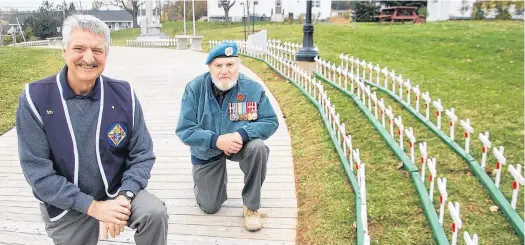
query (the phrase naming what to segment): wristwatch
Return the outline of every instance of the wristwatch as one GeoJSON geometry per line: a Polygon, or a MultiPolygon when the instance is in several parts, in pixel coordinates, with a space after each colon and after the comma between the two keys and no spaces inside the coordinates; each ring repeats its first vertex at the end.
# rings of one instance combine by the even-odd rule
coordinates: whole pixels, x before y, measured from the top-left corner
{"type": "Polygon", "coordinates": [[[135,199],[135,195],[132,191],[126,190],[128,191],[121,191],[120,190],[119,195],[123,195],[125,197],[130,201],[133,201],[134,197],[135,199]]]}

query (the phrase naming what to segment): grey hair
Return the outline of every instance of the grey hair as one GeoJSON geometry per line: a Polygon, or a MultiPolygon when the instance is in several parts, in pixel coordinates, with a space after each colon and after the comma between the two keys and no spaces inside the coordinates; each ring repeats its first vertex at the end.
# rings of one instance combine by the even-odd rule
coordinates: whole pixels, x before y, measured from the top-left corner
{"type": "Polygon", "coordinates": [[[110,32],[109,28],[106,23],[99,19],[91,15],[71,15],[64,21],[62,29],[62,47],[64,48],[68,46],[70,40],[70,36],[73,30],[78,28],[86,31],[90,31],[94,33],[104,37],[105,43],[105,52],[107,53],[109,52],[110,38],[110,32]]]}

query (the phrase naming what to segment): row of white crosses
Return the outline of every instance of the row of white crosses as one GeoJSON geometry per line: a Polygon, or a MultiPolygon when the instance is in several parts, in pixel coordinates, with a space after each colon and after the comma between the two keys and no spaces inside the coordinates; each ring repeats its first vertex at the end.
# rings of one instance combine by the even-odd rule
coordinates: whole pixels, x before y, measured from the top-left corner
{"type": "MultiPolygon", "coordinates": [[[[403,135],[408,139],[411,161],[416,165],[415,154],[416,139],[412,127],[406,128],[403,124],[401,116],[395,117],[390,106],[387,108],[382,98],[378,99],[376,94],[371,92],[369,86],[365,86],[362,81],[357,80],[357,85],[356,97],[372,112],[371,100],[374,104],[374,115],[379,120],[377,109],[379,107],[383,127],[387,128],[384,117],[388,117],[391,138],[395,138],[394,131],[394,126],[398,128],[397,132],[399,139],[399,146],[403,151],[403,135]]],[[[443,225],[445,211],[445,207],[447,202],[448,196],[446,189],[446,178],[437,178],[437,169],[436,158],[428,158],[427,143],[425,142],[419,144],[422,165],[421,170],[421,179],[424,184],[425,171],[428,167],[429,175],[429,188],[428,193],[431,203],[433,199],[436,179],[440,195],[439,202],[440,206],[439,211],[439,223],[443,225]]],[[[457,244],[457,234],[462,225],[459,213],[459,204],[453,205],[449,202],[449,211],[453,221],[452,228],[453,232],[452,243],[453,245],[457,244]]],[[[324,71],[326,66],[330,72],[330,63],[322,60],[317,60],[318,64],[317,71],[324,71]]],[[[438,119],[443,110],[442,103],[438,100],[433,103],[437,110],[438,119]]],[[[358,160],[355,159],[359,151],[354,151],[354,161],[356,165],[356,169],[359,169],[358,160]]],[[[418,91],[419,87],[411,87],[410,81],[406,81],[404,86],[411,89],[414,88],[418,91]]],[[[465,242],[471,242],[470,237],[465,236],[465,242]]],[[[399,80],[398,84],[400,89],[402,80],[399,80]]],[[[416,96],[416,100],[419,100],[419,92],[416,96]]],[[[427,109],[431,100],[427,100],[427,109]]],[[[475,235],[477,242],[477,235],[475,235]]],[[[403,90],[397,90],[402,92],[403,90]]]]}
{"type": "MultiPolygon", "coordinates": [[[[344,137],[344,124],[339,124],[339,117],[335,115],[335,107],[330,107],[330,101],[325,92],[321,94],[322,86],[320,82],[317,83],[310,78],[306,78],[306,73],[298,68],[295,63],[291,64],[284,64],[285,60],[281,55],[282,53],[277,52],[272,55],[276,64],[281,64],[278,66],[281,72],[284,67],[293,70],[292,77],[295,81],[300,81],[301,86],[313,96],[319,100],[328,113],[328,117],[332,126],[338,133],[338,139],[342,140],[344,147],[351,147],[351,139],[350,135],[344,137]]],[[[386,108],[383,99],[377,99],[375,93],[371,93],[369,86],[365,86],[363,82],[359,80],[359,75],[353,76],[340,66],[340,70],[345,70],[344,77],[350,75],[352,88],[352,92],[354,83],[357,83],[358,96],[366,106],[366,98],[368,95],[368,107],[371,111],[371,100],[374,104],[374,112],[379,105],[381,112],[383,126],[386,127],[385,122],[385,115],[388,116],[390,123],[390,134],[394,138],[394,132],[393,127],[395,123],[398,128],[398,132],[401,146],[403,141],[402,134],[404,127],[402,123],[401,117],[394,118],[391,107],[386,108]]],[[[435,158],[427,159],[426,146],[426,141],[422,145],[420,142],[420,149],[422,156],[422,179],[425,175],[424,172],[427,167],[430,173],[429,178],[429,195],[432,200],[436,173],[435,158]]],[[[525,181],[520,173],[521,166],[519,164],[516,170],[509,167],[509,171],[514,177],[512,207],[516,207],[519,185],[523,185],[525,181]]],[[[442,223],[444,208],[447,199],[446,188],[446,179],[438,179],[438,188],[440,192],[440,222],[442,223]]],[[[494,155],[498,161],[497,165],[498,173],[495,181],[499,187],[501,171],[501,165],[505,164],[506,160],[503,154],[503,148],[494,148],[494,155]]],[[[328,66],[328,62],[317,59],[317,71],[325,71],[323,75],[332,74],[331,77],[336,79],[336,74],[341,72],[334,73],[335,66],[328,66]]],[[[461,126],[465,129],[466,149],[468,151],[470,136],[474,131],[470,124],[469,119],[459,121],[461,126]]],[[[459,210],[457,207],[455,211],[451,211],[451,216],[457,217],[454,222],[453,239],[457,239],[457,232],[461,226],[459,215],[459,210]]],[[[412,149],[415,145],[415,138],[411,129],[405,129],[404,132],[409,140],[409,145],[411,148],[411,160],[414,162],[412,155],[412,149]]],[[[483,152],[486,153],[491,146],[490,141],[488,141],[488,131],[485,135],[480,134],[480,139],[483,144],[483,152]]],[[[454,113],[454,109],[452,108],[445,112],[449,118],[451,128],[455,125],[457,118],[454,113]]],[[[428,92],[422,94],[428,116],[429,106],[431,102],[428,92]]],[[[437,110],[437,116],[441,116],[442,108],[440,100],[433,102],[437,110]]],[[[417,107],[419,104],[419,99],[420,95],[418,86],[414,86],[412,89],[416,95],[417,107]]],[[[465,241],[469,244],[476,244],[471,242],[477,241],[477,235],[471,238],[465,234],[465,241]]],[[[409,87],[408,83],[405,81],[405,87],[409,87]]],[[[353,154],[348,154],[351,159],[353,154]]],[[[482,165],[485,161],[482,158],[482,165]]],[[[377,111],[375,114],[377,119],[377,111]]],[[[449,205],[449,208],[454,206],[449,205]]]]}
{"type": "MultiPolygon", "coordinates": [[[[367,64],[370,74],[368,80],[364,75],[359,77],[374,83],[372,72],[375,71],[376,75],[375,83],[380,86],[386,89],[390,89],[394,95],[411,105],[410,94],[414,92],[415,98],[415,110],[420,114],[420,99],[423,99],[426,120],[431,121],[430,116],[431,105],[435,108],[437,119],[435,125],[441,130],[442,113],[444,110],[449,122],[449,133],[450,137],[454,142],[455,127],[458,122],[458,117],[455,113],[454,108],[445,110],[440,99],[432,100],[428,91],[424,92],[420,91],[419,85],[412,85],[409,79],[404,80],[400,74],[396,74],[394,70],[389,72],[387,68],[380,69],[378,65],[374,66],[370,63],[367,64]],[[402,91],[404,89],[407,95],[406,100],[403,98],[402,91]],[[384,81],[383,86],[380,82],[381,78],[380,75],[384,76],[384,81]],[[398,92],[396,95],[396,86],[398,92]]],[[[496,175],[494,182],[497,188],[500,186],[502,168],[506,163],[506,159],[503,152],[503,148],[501,145],[500,148],[494,148],[493,154],[496,161],[496,175]]],[[[470,125],[470,119],[468,118],[459,121],[460,125],[464,132],[465,144],[464,149],[467,154],[470,154],[470,148],[471,136],[474,132],[474,128],[470,125]]],[[[479,138],[482,144],[482,150],[481,167],[485,169],[488,151],[491,146],[489,139],[488,131],[483,134],[479,133],[479,138]]],[[[359,75],[359,68],[367,63],[358,59],[359,58],[350,57],[346,54],[340,54],[341,63],[345,63],[352,72],[356,66],[359,75]]],[[[519,182],[513,174],[514,179],[512,187],[515,191],[519,186],[519,182]]],[[[509,165],[509,172],[511,171],[509,165]]]]}
{"type": "Polygon", "coordinates": [[[347,135],[345,124],[340,122],[340,117],[338,113],[336,113],[335,105],[332,105],[327,93],[323,88],[321,82],[317,82],[296,64],[293,64],[291,78],[298,82],[303,89],[308,92],[311,96],[317,100],[327,117],[330,125],[336,134],[340,145],[342,146],[345,157],[349,160],[349,164],[353,163],[352,170],[355,168],[354,174],[356,177],[361,198],[361,214],[360,218],[363,225],[363,229],[365,238],[365,244],[369,244],[370,237],[369,237],[368,232],[367,211],[366,200],[365,165],[360,158],[359,148],[354,149],[352,145],[352,139],[351,135],[347,135]]]}

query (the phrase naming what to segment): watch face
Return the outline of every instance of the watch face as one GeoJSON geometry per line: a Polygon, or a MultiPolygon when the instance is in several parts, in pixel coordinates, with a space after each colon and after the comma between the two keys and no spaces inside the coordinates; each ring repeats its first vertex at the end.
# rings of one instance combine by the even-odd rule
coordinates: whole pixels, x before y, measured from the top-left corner
{"type": "Polygon", "coordinates": [[[132,198],[134,197],[134,193],[130,191],[126,191],[125,194],[127,197],[132,198]]]}

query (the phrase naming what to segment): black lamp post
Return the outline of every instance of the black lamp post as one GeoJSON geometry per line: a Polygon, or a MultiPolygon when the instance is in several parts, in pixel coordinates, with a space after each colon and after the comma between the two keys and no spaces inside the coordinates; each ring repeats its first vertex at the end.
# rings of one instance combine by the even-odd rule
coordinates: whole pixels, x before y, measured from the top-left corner
{"type": "Polygon", "coordinates": [[[306,10],[306,19],[303,26],[303,46],[296,54],[296,61],[310,62],[314,62],[314,58],[318,55],[318,51],[313,45],[313,39],[314,27],[311,20],[312,4],[312,0],[306,0],[307,5],[306,10]]]}

